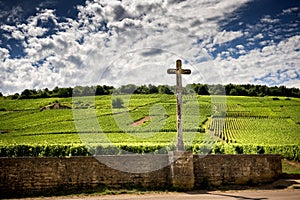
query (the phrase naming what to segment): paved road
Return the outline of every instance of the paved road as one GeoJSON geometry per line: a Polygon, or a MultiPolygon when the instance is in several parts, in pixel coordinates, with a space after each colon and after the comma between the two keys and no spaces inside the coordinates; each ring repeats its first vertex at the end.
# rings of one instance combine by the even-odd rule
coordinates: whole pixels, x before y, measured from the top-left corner
{"type": "Polygon", "coordinates": [[[48,200],[46,199],[52,200],[56,199],[61,200],[82,200],[80,199],[87,200],[186,200],[184,199],[191,200],[201,199],[208,200],[268,200],[300,200],[300,192],[299,188],[294,190],[253,190],[225,191],[227,192],[216,191],[208,192],[204,191],[188,193],[174,193],[176,192],[162,193],[158,194],[158,193],[143,194],[137,195],[139,194],[110,195],[94,196],[69,196],[61,197],[39,198],[29,198],[35,200],[48,200]]]}

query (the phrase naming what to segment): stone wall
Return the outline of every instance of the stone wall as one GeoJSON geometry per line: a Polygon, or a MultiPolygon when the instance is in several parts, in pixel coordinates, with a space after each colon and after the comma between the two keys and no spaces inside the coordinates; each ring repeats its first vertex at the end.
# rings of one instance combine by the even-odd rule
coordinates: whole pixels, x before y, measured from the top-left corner
{"type": "Polygon", "coordinates": [[[173,188],[185,190],[200,189],[210,185],[233,184],[242,184],[266,182],[274,180],[281,175],[281,156],[277,155],[209,155],[205,156],[193,155],[187,152],[182,153],[175,152],[168,155],[134,155],[110,156],[86,157],[54,158],[0,158],[0,198],[5,197],[18,196],[54,194],[63,191],[66,193],[105,186],[117,188],[140,188],[163,189],[173,188]],[[127,172],[134,169],[118,170],[98,161],[107,159],[117,163],[122,166],[122,163],[135,162],[139,167],[138,171],[146,171],[146,173],[139,173],[127,172]],[[154,163],[157,170],[152,171],[154,163]],[[161,165],[157,167],[157,162],[161,165]]]}
{"type": "Polygon", "coordinates": [[[234,185],[241,184],[248,184],[265,183],[273,181],[277,179],[282,173],[281,156],[279,155],[211,155],[206,156],[194,155],[194,163],[195,185],[195,189],[198,189],[209,186],[214,186],[234,184],[234,185]]]}
{"type": "MultiPolygon", "coordinates": [[[[78,190],[85,190],[95,188],[101,186],[107,186],[115,188],[167,188],[169,184],[169,178],[170,166],[168,166],[168,155],[158,155],[154,156],[148,155],[146,160],[155,162],[155,160],[162,160],[166,162],[165,166],[158,170],[145,173],[131,173],[117,170],[102,163],[94,157],[47,158],[0,158],[0,198],[4,196],[37,195],[52,194],[64,192],[66,193],[78,190]]],[[[132,156],[102,156],[107,160],[113,158],[110,160],[118,160],[120,164],[121,164],[127,160],[131,160],[132,156]]],[[[137,164],[142,168],[149,168],[150,163],[145,162],[145,156],[135,156],[136,160],[141,163],[137,164]]]]}

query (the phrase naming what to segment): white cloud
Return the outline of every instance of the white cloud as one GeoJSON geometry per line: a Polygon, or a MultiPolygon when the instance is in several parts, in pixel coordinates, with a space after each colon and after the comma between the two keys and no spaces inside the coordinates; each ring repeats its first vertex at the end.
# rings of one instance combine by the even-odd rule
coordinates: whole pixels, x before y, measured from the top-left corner
{"type": "Polygon", "coordinates": [[[244,46],[242,45],[238,45],[235,47],[241,50],[244,49],[244,46]]]}
{"type": "Polygon", "coordinates": [[[277,19],[272,19],[271,16],[267,15],[263,17],[260,21],[263,23],[267,22],[265,23],[272,23],[270,24],[277,23],[281,20],[277,19]]]}
{"type": "Polygon", "coordinates": [[[8,50],[4,48],[0,48],[0,61],[3,62],[9,57],[9,51],[8,50]]]}
{"type": "Polygon", "coordinates": [[[235,58],[227,57],[227,59],[222,59],[222,57],[218,57],[215,61],[215,65],[221,66],[221,68],[226,69],[223,71],[225,79],[224,82],[228,83],[232,82],[241,83],[245,83],[268,84],[269,80],[271,82],[269,84],[285,84],[289,86],[295,86],[300,87],[299,80],[291,80],[296,78],[299,71],[298,67],[300,64],[300,52],[296,50],[300,48],[300,36],[294,36],[275,45],[266,46],[262,50],[256,49],[249,52],[245,55],[235,58]],[[286,71],[278,77],[278,71],[286,71]],[[267,77],[263,81],[261,77],[267,77]]]}
{"type": "Polygon", "coordinates": [[[5,25],[1,25],[1,29],[9,32],[14,32],[12,31],[16,30],[16,27],[14,26],[3,24],[5,25]]]}
{"type": "Polygon", "coordinates": [[[224,30],[224,31],[219,33],[214,37],[213,44],[219,44],[219,45],[223,43],[228,42],[243,36],[243,33],[240,31],[229,31],[229,32],[224,30]]]}
{"type": "MultiPolygon", "coordinates": [[[[161,0],[145,1],[113,1],[107,0],[105,1],[87,1],[85,6],[78,6],[79,13],[77,20],[68,18],[66,22],[59,22],[54,10],[47,9],[41,10],[34,16],[28,18],[27,22],[13,26],[4,25],[0,27],[10,33],[12,37],[23,41],[26,57],[15,59],[10,59],[8,49],[0,49],[1,69],[0,86],[5,94],[19,92],[26,88],[36,88],[96,84],[100,82],[104,84],[123,84],[130,82],[141,84],[146,82],[153,83],[174,83],[175,78],[165,73],[167,68],[174,67],[176,59],[180,58],[189,62],[184,64],[184,68],[192,68],[192,75],[184,78],[185,83],[197,82],[218,83],[253,83],[255,78],[259,78],[269,72],[275,73],[279,69],[287,69],[286,74],[279,77],[295,78],[296,69],[299,64],[299,46],[299,37],[293,37],[283,41],[277,45],[271,41],[265,42],[262,32],[252,37],[250,43],[260,39],[264,48],[247,51],[248,44],[241,44],[223,51],[213,61],[208,52],[216,50],[216,46],[241,38],[251,36],[251,26],[246,30],[230,31],[222,30],[218,23],[244,4],[249,1],[224,0],[202,1],[195,0],[187,1],[165,1],[161,0]],[[57,33],[41,38],[49,30],[45,27],[37,26],[39,22],[51,22],[57,27],[57,33]],[[235,53],[242,54],[237,58],[230,57],[235,53]]],[[[265,16],[259,23],[275,23],[276,19],[265,16]]],[[[285,80],[291,85],[293,81],[285,80]]],[[[287,13],[291,11],[283,11],[287,13]]]]}
{"type": "Polygon", "coordinates": [[[299,11],[299,7],[293,7],[292,8],[284,9],[282,12],[282,14],[285,14],[283,15],[287,14],[291,14],[291,13],[299,11]]]}
{"type": "Polygon", "coordinates": [[[254,36],[254,39],[260,39],[264,38],[263,34],[262,33],[258,33],[258,34],[254,36]]]}
{"type": "Polygon", "coordinates": [[[7,19],[9,22],[18,21],[18,20],[20,16],[18,15],[21,15],[23,11],[22,7],[20,6],[14,6],[11,10],[11,11],[7,17],[7,19]]]}

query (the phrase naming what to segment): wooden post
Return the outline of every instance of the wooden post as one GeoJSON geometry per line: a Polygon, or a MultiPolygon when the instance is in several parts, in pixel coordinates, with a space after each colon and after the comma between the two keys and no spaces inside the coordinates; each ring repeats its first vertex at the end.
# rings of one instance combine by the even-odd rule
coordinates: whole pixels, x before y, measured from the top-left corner
{"type": "Polygon", "coordinates": [[[168,69],[167,72],[169,74],[176,74],[176,92],[177,110],[177,141],[176,150],[179,151],[184,151],[184,147],[182,129],[182,78],[181,74],[190,74],[191,72],[191,70],[187,69],[182,69],[182,64],[181,60],[177,60],[176,63],[176,69],[168,69]]]}
{"type": "MultiPolygon", "coordinates": [[[[184,151],[184,147],[182,131],[182,78],[181,73],[176,73],[176,92],[177,110],[177,143],[176,150],[179,151],[184,151]]],[[[181,67],[182,65],[181,60],[177,60],[176,63],[176,71],[179,72],[180,72],[182,68],[181,67]]]]}

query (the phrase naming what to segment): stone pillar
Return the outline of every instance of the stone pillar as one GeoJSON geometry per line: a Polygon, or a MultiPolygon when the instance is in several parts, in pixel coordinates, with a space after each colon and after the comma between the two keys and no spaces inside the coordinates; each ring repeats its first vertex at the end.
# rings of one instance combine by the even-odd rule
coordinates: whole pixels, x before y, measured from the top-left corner
{"type": "Polygon", "coordinates": [[[194,171],[193,160],[193,156],[192,152],[176,151],[172,152],[169,152],[170,172],[170,178],[171,186],[175,189],[187,191],[185,190],[192,190],[194,187],[194,171]]]}

